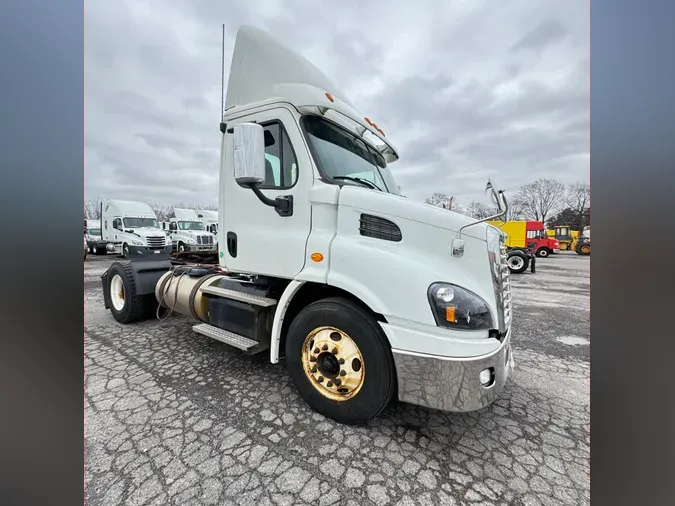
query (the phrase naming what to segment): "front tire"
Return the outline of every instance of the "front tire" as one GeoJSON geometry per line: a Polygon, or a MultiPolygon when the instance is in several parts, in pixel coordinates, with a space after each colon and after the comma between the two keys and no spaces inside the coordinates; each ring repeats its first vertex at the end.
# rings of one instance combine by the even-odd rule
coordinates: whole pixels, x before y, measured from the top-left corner
{"type": "Polygon", "coordinates": [[[508,256],[507,260],[507,264],[509,269],[511,273],[519,274],[523,272],[528,268],[530,261],[528,257],[523,253],[519,251],[515,251],[508,256]]]}
{"type": "Polygon", "coordinates": [[[178,252],[181,253],[185,251],[186,249],[185,245],[183,243],[179,243],[177,249],[178,252]]]}
{"type": "Polygon", "coordinates": [[[378,416],[392,400],[396,391],[396,375],[394,362],[389,343],[377,321],[369,312],[345,298],[335,297],[315,302],[304,308],[291,323],[287,336],[285,350],[288,371],[298,391],[307,404],[319,413],[338,422],[348,424],[359,424],[378,416]]]}
{"type": "Polygon", "coordinates": [[[536,256],[540,257],[541,258],[545,258],[549,256],[550,254],[550,250],[549,252],[548,248],[543,247],[537,251],[536,256]]]}
{"type": "Polygon", "coordinates": [[[130,250],[128,244],[124,243],[122,247],[122,254],[123,258],[127,259],[131,257],[130,250]]]}

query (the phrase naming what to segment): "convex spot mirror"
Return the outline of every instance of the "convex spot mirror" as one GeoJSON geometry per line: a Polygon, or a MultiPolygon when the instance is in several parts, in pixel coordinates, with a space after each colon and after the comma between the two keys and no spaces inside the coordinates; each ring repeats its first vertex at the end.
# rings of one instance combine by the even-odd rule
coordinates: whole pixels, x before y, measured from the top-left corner
{"type": "Polygon", "coordinates": [[[233,151],[235,180],[242,185],[262,184],[265,179],[265,138],[263,126],[253,123],[241,123],[234,125],[234,147],[233,151]]]}
{"type": "Polygon", "coordinates": [[[178,228],[176,223],[175,222],[171,222],[169,225],[169,229],[172,231],[176,231],[177,229],[178,228]]]}

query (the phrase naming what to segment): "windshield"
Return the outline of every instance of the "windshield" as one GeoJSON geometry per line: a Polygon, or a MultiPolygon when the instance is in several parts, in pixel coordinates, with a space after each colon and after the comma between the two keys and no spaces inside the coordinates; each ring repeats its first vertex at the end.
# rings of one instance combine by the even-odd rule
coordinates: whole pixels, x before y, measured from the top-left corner
{"type": "Polygon", "coordinates": [[[89,234],[95,236],[100,236],[101,234],[101,229],[97,228],[92,228],[94,229],[89,229],[89,234]]]}
{"type": "Polygon", "coordinates": [[[129,229],[142,228],[152,227],[153,228],[159,228],[158,220],[154,218],[123,218],[124,227],[129,229]]]}
{"type": "Polygon", "coordinates": [[[309,142],[312,148],[317,163],[326,175],[337,182],[359,186],[373,188],[389,193],[400,194],[398,187],[381,154],[354,134],[318,116],[305,116],[304,124],[309,142]]]}
{"type": "Polygon", "coordinates": [[[205,230],[205,226],[202,222],[190,221],[179,221],[178,224],[179,229],[184,230],[192,230],[201,231],[205,230]]]}

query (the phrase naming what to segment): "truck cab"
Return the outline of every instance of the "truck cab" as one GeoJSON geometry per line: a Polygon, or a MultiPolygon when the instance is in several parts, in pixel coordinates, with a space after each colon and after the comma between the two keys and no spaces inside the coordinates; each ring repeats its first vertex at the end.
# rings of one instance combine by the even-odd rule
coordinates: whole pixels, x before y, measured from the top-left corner
{"type": "Polygon", "coordinates": [[[113,252],[126,258],[137,256],[151,256],[170,251],[171,245],[161,228],[154,212],[150,206],[141,202],[111,199],[102,204],[102,220],[103,224],[102,231],[103,239],[106,243],[107,251],[113,252]]]}
{"type": "Polygon", "coordinates": [[[216,240],[215,235],[208,231],[202,220],[198,217],[197,212],[191,209],[184,209],[174,208],[175,217],[170,219],[169,227],[170,233],[170,237],[174,251],[182,252],[185,251],[207,251],[214,250],[216,246],[216,240]]]}
{"type": "MultiPolygon", "coordinates": [[[[154,315],[157,305],[195,319],[194,331],[238,348],[249,354],[268,353],[272,364],[283,360],[300,395],[317,412],[344,423],[360,423],[380,414],[392,399],[447,411],[475,411],[493,402],[504,387],[511,367],[512,301],[504,235],[497,228],[455,212],[403,198],[390,167],[400,154],[377,122],[356,111],[345,95],[310,62],[260,30],[245,26],[237,34],[230,70],[224,114],[221,123],[221,158],[219,186],[218,265],[133,261],[129,267],[113,264],[102,278],[105,302],[116,320],[125,323],[154,315]]],[[[487,219],[499,219],[507,210],[505,195],[489,185],[498,214],[487,219]]]]}
{"type": "Polygon", "coordinates": [[[101,220],[87,220],[87,230],[85,235],[86,239],[88,252],[97,255],[102,255],[106,254],[106,250],[107,242],[103,240],[101,228],[101,220]]]}

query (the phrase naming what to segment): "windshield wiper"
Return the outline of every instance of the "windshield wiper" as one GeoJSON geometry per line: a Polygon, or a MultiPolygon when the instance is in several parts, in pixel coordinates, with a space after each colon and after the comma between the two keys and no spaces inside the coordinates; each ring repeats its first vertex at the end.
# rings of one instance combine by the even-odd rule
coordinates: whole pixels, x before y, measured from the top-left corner
{"type": "Polygon", "coordinates": [[[372,189],[375,189],[382,192],[384,191],[380,188],[374,183],[368,180],[360,178],[348,176],[336,176],[332,179],[339,180],[348,180],[357,182],[362,184],[372,189]]]}

